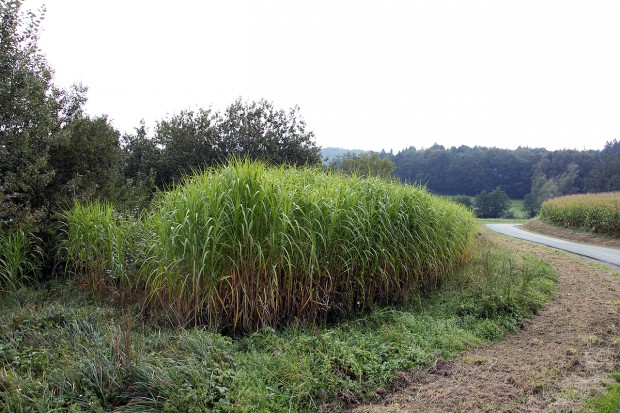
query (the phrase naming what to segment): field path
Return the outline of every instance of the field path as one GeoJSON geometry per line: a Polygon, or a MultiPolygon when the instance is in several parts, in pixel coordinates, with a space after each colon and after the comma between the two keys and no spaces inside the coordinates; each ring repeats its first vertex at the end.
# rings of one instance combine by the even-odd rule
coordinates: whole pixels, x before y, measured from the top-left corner
{"type": "Polygon", "coordinates": [[[579,411],[595,390],[600,389],[609,372],[618,368],[620,347],[620,276],[585,259],[570,257],[564,253],[524,241],[504,237],[485,230],[499,244],[517,251],[531,253],[550,263],[558,272],[559,282],[557,297],[520,330],[499,341],[465,353],[449,364],[440,360],[430,369],[418,369],[402,376],[400,389],[374,404],[351,407],[350,413],[425,412],[567,412],[579,411]]]}

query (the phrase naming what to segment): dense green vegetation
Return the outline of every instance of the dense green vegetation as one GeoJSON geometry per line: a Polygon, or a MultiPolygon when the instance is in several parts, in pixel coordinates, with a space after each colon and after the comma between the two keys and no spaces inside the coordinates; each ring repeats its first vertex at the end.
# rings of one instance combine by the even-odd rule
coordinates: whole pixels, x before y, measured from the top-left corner
{"type": "Polygon", "coordinates": [[[530,256],[517,256],[489,245],[485,237],[479,237],[466,266],[449,279],[429,297],[405,307],[386,308],[360,318],[334,326],[302,330],[293,326],[280,331],[264,328],[244,338],[234,340],[202,329],[172,329],[159,322],[156,314],[145,321],[138,308],[120,304],[116,296],[104,302],[84,293],[78,282],[53,283],[4,295],[0,301],[0,412],[42,411],[73,412],[176,412],[220,411],[225,412],[278,412],[317,411],[320,405],[337,405],[353,399],[368,399],[380,388],[389,388],[396,372],[420,365],[432,365],[438,358],[449,359],[465,349],[499,337],[520,325],[522,319],[537,311],[553,295],[556,278],[548,265],[530,256]]]}
{"type": "Polygon", "coordinates": [[[477,217],[482,218],[500,218],[505,216],[509,209],[511,204],[511,200],[503,190],[496,188],[495,190],[488,192],[484,190],[475,197],[473,205],[477,217]]]}
{"type": "Polygon", "coordinates": [[[241,156],[270,163],[295,165],[320,164],[319,150],[296,107],[286,111],[277,109],[268,101],[248,102],[238,99],[221,112],[208,110],[182,111],[158,122],[151,137],[142,124],[135,132],[121,137],[105,116],[90,117],[83,112],[87,88],[79,84],[65,90],[57,88],[52,81],[53,72],[38,45],[42,13],[23,13],[21,0],[1,0],[0,6],[0,186],[2,193],[0,216],[1,231],[23,230],[36,233],[49,250],[54,247],[57,212],[72,205],[74,199],[105,199],[129,209],[146,206],[156,188],[167,188],[194,170],[221,164],[232,156],[241,156]]]}
{"type": "MultiPolygon", "coordinates": [[[[512,199],[524,200],[524,208],[529,216],[535,216],[544,201],[558,196],[578,193],[620,190],[619,166],[620,152],[620,142],[613,140],[606,144],[602,151],[557,150],[552,152],[542,148],[520,148],[513,150],[494,148],[464,146],[447,148],[437,145],[424,149],[408,148],[395,154],[383,151],[375,154],[380,159],[388,159],[394,163],[394,176],[404,181],[424,185],[432,192],[451,196],[462,195],[473,196],[499,188],[506,192],[512,199]]],[[[329,161],[337,164],[337,156],[329,161]]],[[[329,148],[331,154],[335,148],[329,148]]]]}
{"type": "Polygon", "coordinates": [[[610,375],[613,382],[607,383],[605,392],[595,396],[588,402],[588,408],[597,413],[616,413],[620,412],[620,372],[615,372],[610,375]]]}
{"type": "Polygon", "coordinates": [[[447,198],[466,207],[474,212],[479,219],[524,219],[527,215],[523,208],[523,201],[508,198],[506,193],[497,187],[494,191],[489,192],[483,191],[475,197],[465,195],[447,196],[447,198]]]}
{"type": "MultiPolygon", "coordinates": [[[[475,194],[500,187],[510,193],[531,190],[530,206],[554,192],[581,191],[581,182],[592,187],[614,172],[616,142],[599,152],[521,150],[516,165],[502,158],[506,151],[482,148],[408,150],[394,156],[386,154],[352,157],[352,175],[378,175],[384,178],[345,177],[310,168],[320,163],[319,152],[296,107],[284,112],[265,100],[254,102],[236,101],[221,112],[210,110],[182,111],[158,122],[153,131],[140,124],[133,134],[120,135],[105,116],[89,116],[83,112],[87,90],[82,84],[61,90],[53,82],[53,72],[37,44],[42,14],[21,12],[21,0],[0,0],[0,395],[0,412],[39,411],[49,412],[313,411],[320,405],[371,397],[378,388],[390,385],[396,371],[454,356],[460,351],[511,331],[549,299],[554,289],[554,276],[546,264],[489,247],[482,236],[471,246],[473,216],[463,208],[434,197],[421,188],[385,180],[393,161],[403,181],[425,183],[435,192],[475,194]],[[476,167],[475,151],[487,160],[476,167]],[[249,160],[227,166],[232,157],[249,160]],[[450,167],[452,152],[459,163],[450,167]]],[[[614,174],[604,185],[615,185],[614,174]]]]}
{"type": "Polygon", "coordinates": [[[364,177],[371,176],[379,177],[387,179],[391,177],[395,167],[394,163],[388,157],[380,157],[378,153],[374,152],[366,152],[361,154],[353,153],[347,153],[336,158],[329,163],[329,169],[349,175],[353,174],[364,177]]]}
{"type": "Polygon", "coordinates": [[[464,146],[448,148],[438,145],[419,150],[413,147],[394,154],[382,152],[381,156],[387,157],[393,161],[396,167],[394,172],[395,176],[407,182],[416,182],[427,186],[432,192],[449,195],[463,194],[473,196],[485,190],[491,191],[498,187],[504,190],[511,199],[528,199],[526,207],[535,213],[544,200],[557,196],[577,193],[619,190],[618,169],[613,167],[620,153],[620,142],[614,140],[607,143],[603,151],[593,151],[564,150],[550,151],[540,148],[519,148],[515,150],[464,146]]]}
{"type": "Polygon", "coordinates": [[[22,231],[17,231],[7,234],[0,233],[0,292],[7,291],[13,291],[36,278],[42,261],[42,252],[39,247],[37,242],[22,231]]]}
{"type": "Polygon", "coordinates": [[[375,306],[411,302],[427,287],[436,285],[462,262],[473,231],[473,215],[464,208],[428,194],[424,189],[374,178],[365,179],[325,173],[317,169],[269,168],[263,164],[240,161],[187,179],[185,183],[162,195],[140,222],[118,214],[111,208],[100,204],[78,205],[66,213],[67,253],[71,267],[85,282],[98,289],[103,285],[120,286],[127,292],[143,287],[152,305],[172,310],[178,322],[204,324],[212,328],[249,331],[264,325],[275,326],[292,319],[308,324],[367,311],[375,306]]]}
{"type": "Polygon", "coordinates": [[[593,232],[610,235],[616,237],[620,236],[620,192],[606,193],[583,195],[575,195],[556,198],[545,202],[542,207],[539,216],[542,221],[554,225],[579,229],[585,229],[593,232]]]}

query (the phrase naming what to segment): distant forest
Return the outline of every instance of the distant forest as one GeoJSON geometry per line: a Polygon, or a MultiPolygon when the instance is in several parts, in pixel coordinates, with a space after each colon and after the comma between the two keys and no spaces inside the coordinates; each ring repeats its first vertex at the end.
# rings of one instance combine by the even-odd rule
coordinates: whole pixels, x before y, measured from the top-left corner
{"type": "Polygon", "coordinates": [[[393,175],[405,182],[425,185],[432,192],[445,195],[466,195],[473,196],[483,191],[491,191],[499,187],[514,199],[525,199],[527,207],[533,214],[544,200],[567,194],[610,191],[620,191],[620,142],[614,140],[607,143],[602,150],[560,150],[552,151],[542,148],[520,148],[512,150],[495,148],[462,146],[447,148],[437,144],[425,149],[408,148],[395,154],[382,151],[378,156],[390,159],[395,165],[393,175]]]}

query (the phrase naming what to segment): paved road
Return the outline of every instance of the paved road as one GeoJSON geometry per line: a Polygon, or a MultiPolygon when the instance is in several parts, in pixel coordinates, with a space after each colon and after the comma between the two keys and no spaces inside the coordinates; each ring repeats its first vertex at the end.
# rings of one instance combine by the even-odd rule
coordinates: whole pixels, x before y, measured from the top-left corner
{"type": "Polygon", "coordinates": [[[620,269],[620,250],[616,249],[582,244],[560,239],[534,233],[520,229],[518,224],[486,224],[486,227],[496,232],[509,236],[533,242],[594,259],[610,266],[616,269],[620,269]]]}

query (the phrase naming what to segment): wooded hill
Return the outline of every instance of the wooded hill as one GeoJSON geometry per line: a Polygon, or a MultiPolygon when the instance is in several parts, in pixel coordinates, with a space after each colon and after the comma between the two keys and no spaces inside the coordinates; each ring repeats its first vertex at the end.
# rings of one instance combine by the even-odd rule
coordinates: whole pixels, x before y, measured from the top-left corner
{"type": "Polygon", "coordinates": [[[382,151],[379,157],[388,157],[395,165],[394,175],[405,182],[425,184],[429,190],[438,194],[453,195],[463,194],[473,196],[484,190],[490,191],[498,187],[502,189],[513,199],[526,199],[526,208],[532,206],[535,211],[542,201],[559,195],[620,190],[620,142],[614,140],[607,143],[603,150],[561,150],[551,151],[541,148],[519,148],[514,150],[494,148],[465,146],[446,148],[438,144],[426,149],[418,149],[411,147],[395,154],[382,151]]]}

